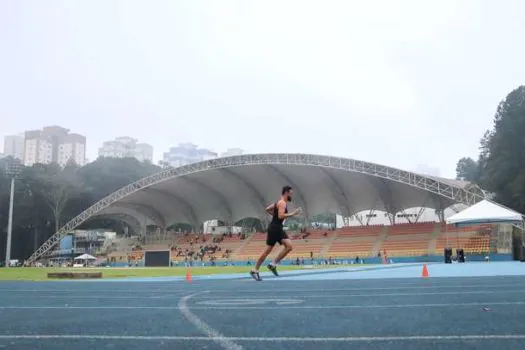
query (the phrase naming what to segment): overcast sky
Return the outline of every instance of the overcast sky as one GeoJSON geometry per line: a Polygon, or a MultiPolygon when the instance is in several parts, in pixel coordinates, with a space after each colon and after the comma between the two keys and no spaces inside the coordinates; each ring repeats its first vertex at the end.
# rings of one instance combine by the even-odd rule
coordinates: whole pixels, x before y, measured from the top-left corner
{"type": "Polygon", "coordinates": [[[250,153],[269,152],[301,152],[349,157],[450,177],[454,177],[456,160],[463,156],[477,156],[479,140],[492,121],[498,102],[512,90],[525,82],[525,0],[355,1],[229,1],[91,0],[87,1],[1,0],[0,8],[0,136],[49,125],[60,125],[87,136],[88,158],[94,160],[103,141],[126,135],[153,144],[156,162],[170,146],[189,141],[221,153],[229,147],[240,147],[250,153]]]}

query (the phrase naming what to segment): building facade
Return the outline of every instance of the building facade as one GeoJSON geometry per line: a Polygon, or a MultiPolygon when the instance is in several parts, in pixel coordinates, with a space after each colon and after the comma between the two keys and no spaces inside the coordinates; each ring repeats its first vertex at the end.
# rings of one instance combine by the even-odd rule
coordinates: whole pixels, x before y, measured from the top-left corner
{"type": "Polygon", "coordinates": [[[207,149],[199,149],[196,144],[188,143],[179,143],[177,147],[173,147],[167,152],[163,154],[163,160],[160,165],[166,166],[177,167],[186,165],[210,159],[217,158],[218,154],[214,152],[207,149]]]}
{"type": "Polygon", "coordinates": [[[153,162],[153,146],[150,145],[146,143],[137,143],[135,151],[135,158],[140,161],[142,162],[146,161],[151,162],[153,162]]]}
{"type": "Polygon", "coordinates": [[[45,127],[41,130],[25,131],[24,154],[23,160],[25,166],[31,166],[38,163],[44,164],[57,163],[63,167],[69,162],[73,162],[80,166],[86,165],[86,140],[85,136],[73,133],[69,133],[69,130],[58,126],[45,127]]]}
{"type": "Polygon", "coordinates": [[[119,137],[114,140],[104,142],[101,148],[99,148],[98,155],[103,157],[126,158],[135,158],[141,162],[146,161],[153,162],[153,148],[151,145],[144,143],[138,143],[138,140],[130,137],[119,137]]]}
{"type": "Polygon", "coordinates": [[[221,153],[221,157],[226,157],[242,155],[244,152],[244,150],[240,148],[228,148],[227,151],[221,153]]]}
{"type": "Polygon", "coordinates": [[[4,137],[4,156],[10,156],[19,160],[22,161],[24,160],[24,133],[19,135],[9,135],[4,137]]]}

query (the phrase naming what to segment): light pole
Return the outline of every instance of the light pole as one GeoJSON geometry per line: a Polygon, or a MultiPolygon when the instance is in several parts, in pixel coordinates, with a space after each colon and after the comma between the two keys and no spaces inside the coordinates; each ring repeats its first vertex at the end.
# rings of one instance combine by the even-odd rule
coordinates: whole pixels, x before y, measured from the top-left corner
{"type": "Polygon", "coordinates": [[[6,173],[7,177],[11,179],[10,194],[9,211],[8,218],[7,239],[6,246],[5,267],[9,267],[11,258],[11,245],[13,213],[14,196],[15,184],[15,180],[16,176],[20,173],[22,167],[19,161],[14,159],[7,163],[6,168],[6,173]]]}

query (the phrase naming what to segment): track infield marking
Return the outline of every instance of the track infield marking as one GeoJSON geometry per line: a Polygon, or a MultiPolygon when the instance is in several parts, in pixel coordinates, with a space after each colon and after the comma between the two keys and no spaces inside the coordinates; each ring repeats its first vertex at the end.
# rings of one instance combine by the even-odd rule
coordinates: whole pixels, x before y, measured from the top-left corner
{"type": "Polygon", "coordinates": [[[200,331],[205,334],[207,338],[211,339],[223,348],[229,350],[241,350],[244,348],[233,341],[223,336],[223,335],[203,321],[189,310],[187,306],[187,301],[191,299],[194,296],[203,293],[196,293],[181,298],[178,305],[178,308],[182,315],[200,331]]]}

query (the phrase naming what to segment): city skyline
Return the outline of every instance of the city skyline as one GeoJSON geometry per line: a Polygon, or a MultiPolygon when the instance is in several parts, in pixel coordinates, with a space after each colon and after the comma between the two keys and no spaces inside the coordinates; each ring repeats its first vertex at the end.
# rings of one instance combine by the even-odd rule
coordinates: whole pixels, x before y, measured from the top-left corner
{"type": "Polygon", "coordinates": [[[86,165],[86,137],[76,133],[71,133],[69,129],[64,128],[60,126],[52,125],[54,126],[46,126],[41,129],[35,130],[29,130],[25,131],[24,136],[23,163],[27,166],[31,166],[38,163],[43,164],[56,163],[63,167],[69,162],[72,161],[81,166],[86,165]]]}
{"type": "Polygon", "coordinates": [[[153,146],[147,143],[139,143],[138,139],[128,136],[121,136],[109,141],[104,141],[102,145],[98,150],[98,157],[134,158],[141,162],[148,161],[153,163],[153,146]]]}
{"type": "MultiPolygon", "coordinates": [[[[181,146],[185,146],[210,153],[208,156],[204,155],[192,158],[195,162],[207,159],[244,154],[244,149],[237,147],[230,147],[222,152],[216,152],[211,148],[197,147],[199,146],[188,141],[176,143],[166,151],[159,150],[155,153],[156,148],[148,142],[138,142],[138,139],[131,136],[118,136],[110,140],[103,141],[99,148],[89,144],[89,137],[78,134],[71,133],[70,135],[79,136],[84,138],[85,155],[80,165],[84,165],[96,159],[100,156],[111,157],[132,157],[141,161],[148,160],[155,164],[161,165],[169,163],[171,166],[184,165],[193,162],[183,160],[178,163],[166,162],[165,155],[172,150],[181,146]],[[127,147],[131,147],[131,149],[123,150],[127,147]],[[117,150],[120,145],[121,149],[117,150]]],[[[40,162],[50,162],[52,158],[49,151],[46,155],[39,158],[35,148],[36,145],[31,144],[32,153],[29,160],[26,163],[26,145],[27,141],[26,136],[29,135],[29,138],[40,137],[41,131],[47,128],[58,128],[62,130],[70,130],[61,126],[45,126],[41,129],[33,130],[28,130],[11,135],[4,135],[3,140],[3,146],[0,156],[12,156],[21,160],[26,164],[32,164],[40,162]]],[[[55,161],[63,166],[68,160],[56,159],[55,161]]],[[[183,155],[181,159],[186,158],[190,159],[191,157],[183,155]]]]}

